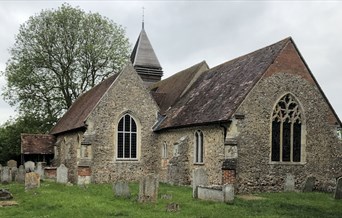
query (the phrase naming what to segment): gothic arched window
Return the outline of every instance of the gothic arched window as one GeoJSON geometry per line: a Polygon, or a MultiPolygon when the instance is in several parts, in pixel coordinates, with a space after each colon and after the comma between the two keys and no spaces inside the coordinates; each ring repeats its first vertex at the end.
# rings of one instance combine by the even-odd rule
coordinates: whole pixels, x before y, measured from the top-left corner
{"type": "Polygon", "coordinates": [[[194,154],[195,158],[194,159],[195,163],[203,163],[204,150],[203,139],[203,135],[202,131],[198,130],[195,133],[195,150],[194,154]]]}
{"type": "Polygon", "coordinates": [[[272,140],[271,157],[271,161],[278,162],[301,162],[302,148],[301,144],[302,138],[302,112],[300,107],[297,101],[291,94],[287,94],[279,100],[273,111],[272,118],[272,140]]]}
{"type": "Polygon", "coordinates": [[[120,159],[137,159],[137,126],[135,120],[129,114],[125,114],[120,120],[118,125],[117,140],[117,158],[120,159]]]}

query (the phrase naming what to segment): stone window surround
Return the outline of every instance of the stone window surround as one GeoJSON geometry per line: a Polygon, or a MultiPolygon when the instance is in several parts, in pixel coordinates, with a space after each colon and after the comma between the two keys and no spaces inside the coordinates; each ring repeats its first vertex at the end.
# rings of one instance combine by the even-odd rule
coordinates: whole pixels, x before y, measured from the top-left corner
{"type": "Polygon", "coordinates": [[[117,117],[114,128],[115,128],[114,135],[114,162],[119,163],[130,163],[128,162],[136,163],[140,161],[141,151],[141,124],[139,119],[137,119],[137,118],[132,111],[126,111],[117,116],[117,117]],[[117,157],[118,135],[118,126],[120,121],[125,115],[129,115],[135,121],[137,130],[136,132],[137,136],[137,158],[119,158],[117,157]]]}
{"type": "Polygon", "coordinates": [[[168,157],[168,146],[166,142],[167,141],[164,141],[162,147],[162,159],[167,159],[168,157]]]}
{"type": "Polygon", "coordinates": [[[291,92],[287,92],[280,95],[280,96],[275,102],[272,108],[272,112],[269,114],[273,114],[275,108],[279,101],[287,95],[291,95],[296,101],[302,113],[301,122],[302,123],[301,128],[301,155],[300,162],[282,161],[272,161],[271,157],[272,155],[272,123],[273,119],[271,115],[270,118],[269,133],[270,131],[269,138],[269,164],[272,165],[305,165],[306,163],[306,126],[305,111],[303,106],[296,96],[292,93],[291,92]]]}
{"type": "Polygon", "coordinates": [[[204,165],[204,136],[203,131],[199,130],[196,130],[194,133],[194,158],[193,163],[196,165],[204,165]],[[202,144],[198,146],[197,145],[197,138],[198,136],[201,142],[202,140],[202,144]],[[195,160],[199,157],[196,156],[202,156],[202,161],[197,161],[195,160]],[[197,147],[201,148],[200,149],[200,151],[197,151],[197,147]]]}

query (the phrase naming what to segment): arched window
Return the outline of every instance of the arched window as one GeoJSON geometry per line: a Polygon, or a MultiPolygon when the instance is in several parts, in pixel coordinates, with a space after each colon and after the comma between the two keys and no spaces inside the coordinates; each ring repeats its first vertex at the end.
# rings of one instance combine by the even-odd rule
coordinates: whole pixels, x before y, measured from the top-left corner
{"type": "Polygon", "coordinates": [[[271,161],[280,162],[301,162],[301,158],[302,148],[301,144],[302,134],[302,112],[300,107],[297,101],[290,93],[281,98],[275,107],[272,116],[272,142],[271,161]]]}
{"type": "Polygon", "coordinates": [[[117,140],[117,158],[120,159],[137,159],[137,126],[135,121],[129,114],[125,114],[120,120],[118,125],[117,140]]]}
{"type": "Polygon", "coordinates": [[[203,163],[204,150],[203,139],[203,135],[202,131],[198,130],[195,133],[195,151],[194,155],[195,157],[194,159],[195,163],[203,163]]]}

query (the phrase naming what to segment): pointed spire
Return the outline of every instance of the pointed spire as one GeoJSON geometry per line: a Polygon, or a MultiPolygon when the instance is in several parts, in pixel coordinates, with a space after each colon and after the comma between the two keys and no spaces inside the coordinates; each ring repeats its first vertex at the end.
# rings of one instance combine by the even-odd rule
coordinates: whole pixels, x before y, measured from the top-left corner
{"type": "Polygon", "coordinates": [[[162,68],[155,53],[151,44],[144,29],[144,8],[143,6],[142,23],[142,29],[140,33],[131,55],[131,61],[134,67],[137,72],[146,83],[153,83],[161,80],[163,73],[162,68]]]}

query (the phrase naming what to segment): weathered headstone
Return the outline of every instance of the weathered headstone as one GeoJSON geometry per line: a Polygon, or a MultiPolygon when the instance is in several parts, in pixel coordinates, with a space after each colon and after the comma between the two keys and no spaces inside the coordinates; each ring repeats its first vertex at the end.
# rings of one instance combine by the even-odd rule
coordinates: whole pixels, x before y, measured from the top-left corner
{"type": "Polygon", "coordinates": [[[35,172],[39,174],[40,175],[40,179],[44,179],[44,169],[42,163],[43,162],[38,162],[37,165],[35,172]]]}
{"type": "Polygon", "coordinates": [[[20,165],[18,171],[17,175],[16,176],[15,181],[19,183],[24,183],[25,181],[25,173],[26,173],[23,165],[20,165]]]}
{"type": "Polygon", "coordinates": [[[17,167],[17,161],[13,160],[9,160],[8,162],[7,160],[7,167],[11,168],[16,167],[17,167]]]}
{"type": "Polygon", "coordinates": [[[179,204],[178,204],[174,202],[171,203],[167,205],[166,206],[166,212],[176,212],[180,210],[180,208],[179,204]]]}
{"type": "Polygon", "coordinates": [[[0,181],[1,183],[2,173],[2,165],[0,163],[0,181]]]}
{"type": "Polygon", "coordinates": [[[139,190],[139,202],[156,202],[157,200],[158,195],[159,183],[158,176],[153,174],[151,174],[146,176],[140,181],[139,190]]]}
{"type": "Polygon", "coordinates": [[[13,198],[12,194],[7,190],[5,189],[0,189],[0,200],[9,200],[13,198]]]}
{"type": "Polygon", "coordinates": [[[303,192],[312,192],[315,186],[315,184],[316,178],[312,176],[311,176],[307,178],[304,184],[303,188],[303,192]]]}
{"type": "Polygon", "coordinates": [[[287,192],[291,192],[295,191],[295,179],[294,175],[293,175],[289,173],[288,174],[287,172],[285,181],[284,186],[284,191],[287,192]]]}
{"type": "Polygon", "coordinates": [[[57,183],[61,183],[65,184],[68,183],[68,168],[63,164],[61,164],[57,169],[57,183]]]}
{"type": "Polygon", "coordinates": [[[31,161],[28,161],[24,163],[25,168],[26,172],[34,172],[35,168],[35,163],[31,161]]]}
{"type": "Polygon", "coordinates": [[[25,176],[25,190],[33,189],[35,188],[39,188],[40,186],[40,178],[39,174],[38,174],[34,172],[29,172],[31,173],[26,173],[25,176]]]}
{"type": "Polygon", "coordinates": [[[192,183],[193,189],[193,198],[197,198],[198,196],[197,194],[198,186],[206,186],[208,182],[207,174],[205,170],[206,169],[200,168],[196,168],[198,169],[194,169],[193,174],[193,179],[192,183]]]}
{"type": "Polygon", "coordinates": [[[128,183],[123,181],[118,181],[113,184],[113,189],[115,196],[122,197],[130,197],[131,194],[130,191],[128,183]]]}
{"type": "Polygon", "coordinates": [[[12,177],[10,168],[6,166],[7,167],[3,167],[1,173],[1,182],[5,184],[8,183],[10,183],[12,181],[12,177]]]}
{"type": "Polygon", "coordinates": [[[337,180],[336,184],[336,188],[334,194],[334,198],[337,199],[342,199],[342,177],[339,177],[337,180]]]}
{"type": "Polygon", "coordinates": [[[235,195],[234,190],[234,185],[232,184],[228,184],[224,185],[222,189],[224,196],[224,202],[228,203],[232,203],[234,200],[235,195]]]}
{"type": "Polygon", "coordinates": [[[16,176],[18,172],[18,168],[16,167],[12,167],[11,170],[11,177],[12,175],[11,181],[15,181],[16,176]]]}

